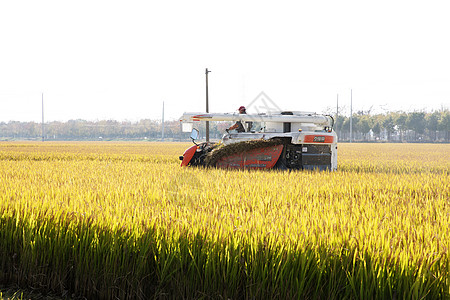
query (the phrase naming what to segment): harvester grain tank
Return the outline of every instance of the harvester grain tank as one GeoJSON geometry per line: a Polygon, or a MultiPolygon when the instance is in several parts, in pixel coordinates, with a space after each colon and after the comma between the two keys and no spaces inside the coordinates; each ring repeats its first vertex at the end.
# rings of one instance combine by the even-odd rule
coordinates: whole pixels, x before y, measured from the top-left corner
{"type": "Polygon", "coordinates": [[[194,128],[191,133],[191,137],[195,145],[187,149],[180,158],[182,166],[209,166],[221,168],[254,169],[292,169],[303,170],[308,169],[337,170],[337,135],[333,129],[334,121],[331,116],[302,112],[284,111],[268,114],[194,113],[184,113],[180,121],[186,124],[192,124],[197,121],[238,121],[244,124],[253,124],[252,128],[246,128],[246,132],[228,132],[223,135],[221,142],[217,143],[205,142],[198,144],[194,142],[198,137],[198,130],[194,128]]]}

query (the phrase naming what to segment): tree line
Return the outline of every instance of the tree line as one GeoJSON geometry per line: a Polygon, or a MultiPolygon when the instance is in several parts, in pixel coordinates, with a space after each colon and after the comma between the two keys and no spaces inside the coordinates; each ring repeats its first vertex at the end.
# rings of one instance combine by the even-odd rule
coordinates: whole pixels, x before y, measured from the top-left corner
{"type": "MultiPolygon", "coordinates": [[[[350,141],[350,123],[352,123],[351,137],[352,141],[421,142],[450,142],[450,113],[447,108],[432,112],[389,112],[382,114],[372,114],[368,112],[360,111],[353,114],[351,120],[349,116],[341,115],[335,116],[335,123],[334,127],[338,135],[340,141],[350,141]]],[[[23,122],[13,121],[0,123],[0,140],[40,140],[44,136],[44,140],[162,140],[162,121],[145,119],[136,122],[111,120],[89,121],[78,119],[65,122],[54,121],[43,124],[35,122],[23,122]]],[[[180,121],[165,121],[164,126],[164,140],[175,141],[189,141],[189,133],[182,132],[180,121]]],[[[210,138],[219,140],[225,131],[232,123],[228,122],[210,122],[210,138]]],[[[195,125],[204,136],[205,130],[205,123],[201,122],[195,125]]]]}
{"type": "MultiPolygon", "coordinates": [[[[0,123],[0,140],[40,140],[43,138],[46,140],[145,140],[153,141],[158,140],[179,141],[185,141],[189,140],[190,133],[182,132],[180,121],[164,121],[164,137],[162,133],[162,122],[157,120],[143,119],[138,122],[109,120],[91,121],[79,119],[65,122],[54,121],[42,124],[35,122],[25,122],[13,121],[0,123]]],[[[227,126],[224,122],[215,122],[210,124],[210,137],[216,139],[220,139],[227,126]]],[[[204,134],[206,125],[202,122],[195,126],[204,134]]]]}
{"type": "MultiPolygon", "coordinates": [[[[352,140],[357,141],[376,141],[399,142],[450,142],[450,111],[447,109],[440,110],[427,113],[422,111],[416,112],[390,112],[383,114],[372,115],[368,112],[360,111],[352,115],[352,140]]],[[[340,141],[350,141],[350,117],[338,115],[336,119],[335,128],[340,141]]]]}

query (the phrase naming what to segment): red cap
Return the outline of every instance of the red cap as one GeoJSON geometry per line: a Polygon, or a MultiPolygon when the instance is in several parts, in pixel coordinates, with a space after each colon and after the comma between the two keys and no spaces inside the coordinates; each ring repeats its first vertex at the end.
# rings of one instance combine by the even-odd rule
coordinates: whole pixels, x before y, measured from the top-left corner
{"type": "Polygon", "coordinates": [[[246,110],[245,106],[240,106],[238,110],[240,111],[241,110],[246,110]]]}

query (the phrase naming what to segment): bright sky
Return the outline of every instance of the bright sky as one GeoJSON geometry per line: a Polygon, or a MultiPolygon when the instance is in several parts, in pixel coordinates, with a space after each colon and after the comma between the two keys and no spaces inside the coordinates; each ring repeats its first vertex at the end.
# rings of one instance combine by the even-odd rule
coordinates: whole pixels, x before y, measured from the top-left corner
{"type": "Polygon", "coordinates": [[[335,107],[338,93],[340,105],[350,106],[350,89],[353,89],[353,109],[394,110],[429,110],[450,107],[450,3],[446,1],[360,1],[211,1],[46,1],[0,1],[0,121],[41,121],[41,94],[44,94],[45,117],[47,121],[77,119],[97,120],[110,119],[135,121],[143,118],[160,119],[164,100],[166,120],[176,119],[185,111],[205,111],[205,68],[209,68],[210,112],[233,112],[241,105],[247,105],[263,90],[281,109],[323,112],[328,107],[335,107]]]}

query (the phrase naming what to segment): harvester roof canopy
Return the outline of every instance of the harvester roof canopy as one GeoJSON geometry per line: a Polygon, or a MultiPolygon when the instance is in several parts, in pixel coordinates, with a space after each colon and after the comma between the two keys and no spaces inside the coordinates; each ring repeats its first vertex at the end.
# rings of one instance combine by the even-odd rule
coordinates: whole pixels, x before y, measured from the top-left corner
{"type": "Polygon", "coordinates": [[[294,112],[291,114],[284,114],[280,113],[264,114],[249,114],[227,113],[184,113],[180,119],[181,122],[204,121],[234,121],[257,122],[291,123],[311,123],[317,126],[332,126],[332,121],[331,117],[314,113],[294,112]]]}

